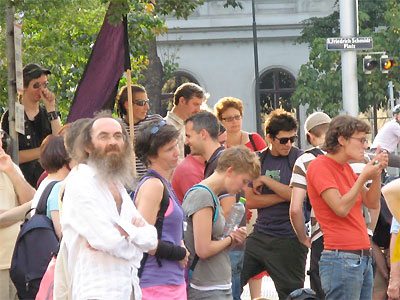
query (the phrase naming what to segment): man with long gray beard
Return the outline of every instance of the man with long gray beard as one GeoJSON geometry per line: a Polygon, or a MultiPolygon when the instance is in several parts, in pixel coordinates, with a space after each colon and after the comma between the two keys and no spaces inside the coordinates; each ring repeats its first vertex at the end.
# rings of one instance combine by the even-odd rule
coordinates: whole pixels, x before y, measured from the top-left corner
{"type": "Polygon", "coordinates": [[[133,177],[131,173],[133,161],[131,148],[126,130],[118,121],[109,116],[103,114],[96,117],[83,128],[80,139],[75,146],[82,150],[80,164],[73,169],[66,180],[62,219],[63,238],[68,252],[68,269],[72,282],[72,299],[130,299],[141,300],[141,295],[137,273],[143,252],[157,248],[157,233],[155,228],[147,223],[137,211],[124,187],[132,183],[133,177]]]}

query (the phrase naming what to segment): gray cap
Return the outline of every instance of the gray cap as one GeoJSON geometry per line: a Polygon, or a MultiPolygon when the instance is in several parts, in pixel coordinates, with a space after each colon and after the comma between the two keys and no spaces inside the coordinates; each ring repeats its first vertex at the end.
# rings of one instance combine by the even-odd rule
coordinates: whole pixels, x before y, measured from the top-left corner
{"type": "Polygon", "coordinates": [[[304,129],[306,134],[313,128],[319,125],[325,124],[329,124],[331,122],[331,118],[326,114],[322,112],[315,112],[310,115],[307,118],[304,125],[304,129]]]}
{"type": "Polygon", "coordinates": [[[395,106],[392,111],[393,114],[399,114],[400,112],[400,104],[399,104],[395,106]]]}

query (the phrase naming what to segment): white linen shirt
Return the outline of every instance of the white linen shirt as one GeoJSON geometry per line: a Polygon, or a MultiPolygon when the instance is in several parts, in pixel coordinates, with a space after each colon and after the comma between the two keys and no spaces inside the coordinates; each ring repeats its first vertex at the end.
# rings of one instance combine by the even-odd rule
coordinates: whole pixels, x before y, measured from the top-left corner
{"type": "Polygon", "coordinates": [[[167,124],[172,125],[179,131],[178,141],[179,155],[179,159],[181,162],[184,158],[184,148],[186,137],[184,120],[183,120],[174,113],[168,110],[167,115],[164,119],[165,120],[167,124]]]}
{"type": "Polygon", "coordinates": [[[148,224],[142,227],[137,227],[131,224],[132,218],[140,215],[122,184],[118,187],[122,198],[121,210],[119,214],[114,199],[106,184],[99,179],[94,168],[84,164],[80,164],[73,169],[65,181],[65,191],[63,201],[63,210],[61,221],[63,236],[68,255],[68,271],[70,275],[72,284],[72,299],[108,299],[129,300],[134,287],[135,300],[141,300],[141,293],[137,272],[144,252],[157,248],[157,233],[155,227],[148,224]],[[128,234],[128,238],[123,237],[115,226],[121,226],[128,234]]]}

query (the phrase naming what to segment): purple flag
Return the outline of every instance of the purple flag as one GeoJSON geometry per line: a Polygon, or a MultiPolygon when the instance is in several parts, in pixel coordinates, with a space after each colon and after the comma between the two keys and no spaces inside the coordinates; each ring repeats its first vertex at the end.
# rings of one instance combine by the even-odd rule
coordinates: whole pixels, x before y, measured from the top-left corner
{"type": "Polygon", "coordinates": [[[125,16],[119,24],[113,25],[108,22],[108,11],[102,26],[92,50],[92,52],[85,69],[84,73],[76,90],[74,99],[71,106],[67,121],[72,122],[78,119],[88,117],[92,117],[95,112],[104,109],[112,109],[117,91],[119,81],[124,71],[130,69],[129,48],[127,30],[127,21],[125,16]]]}

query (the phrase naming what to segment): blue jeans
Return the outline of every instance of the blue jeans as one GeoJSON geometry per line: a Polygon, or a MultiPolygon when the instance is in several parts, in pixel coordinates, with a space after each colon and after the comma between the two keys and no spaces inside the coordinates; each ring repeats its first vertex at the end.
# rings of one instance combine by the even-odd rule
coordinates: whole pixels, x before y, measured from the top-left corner
{"type": "Polygon", "coordinates": [[[232,277],[231,282],[232,280],[232,292],[233,300],[240,300],[241,298],[242,289],[240,279],[241,274],[243,266],[243,264],[244,250],[233,250],[229,252],[229,254],[231,265],[232,277]]]}
{"type": "Polygon", "coordinates": [[[336,300],[345,299],[343,300],[357,299],[368,300],[372,299],[373,279],[372,260],[372,256],[362,256],[355,254],[335,251],[323,250],[319,264],[319,268],[322,287],[326,295],[326,300],[332,299],[336,300]]]}

